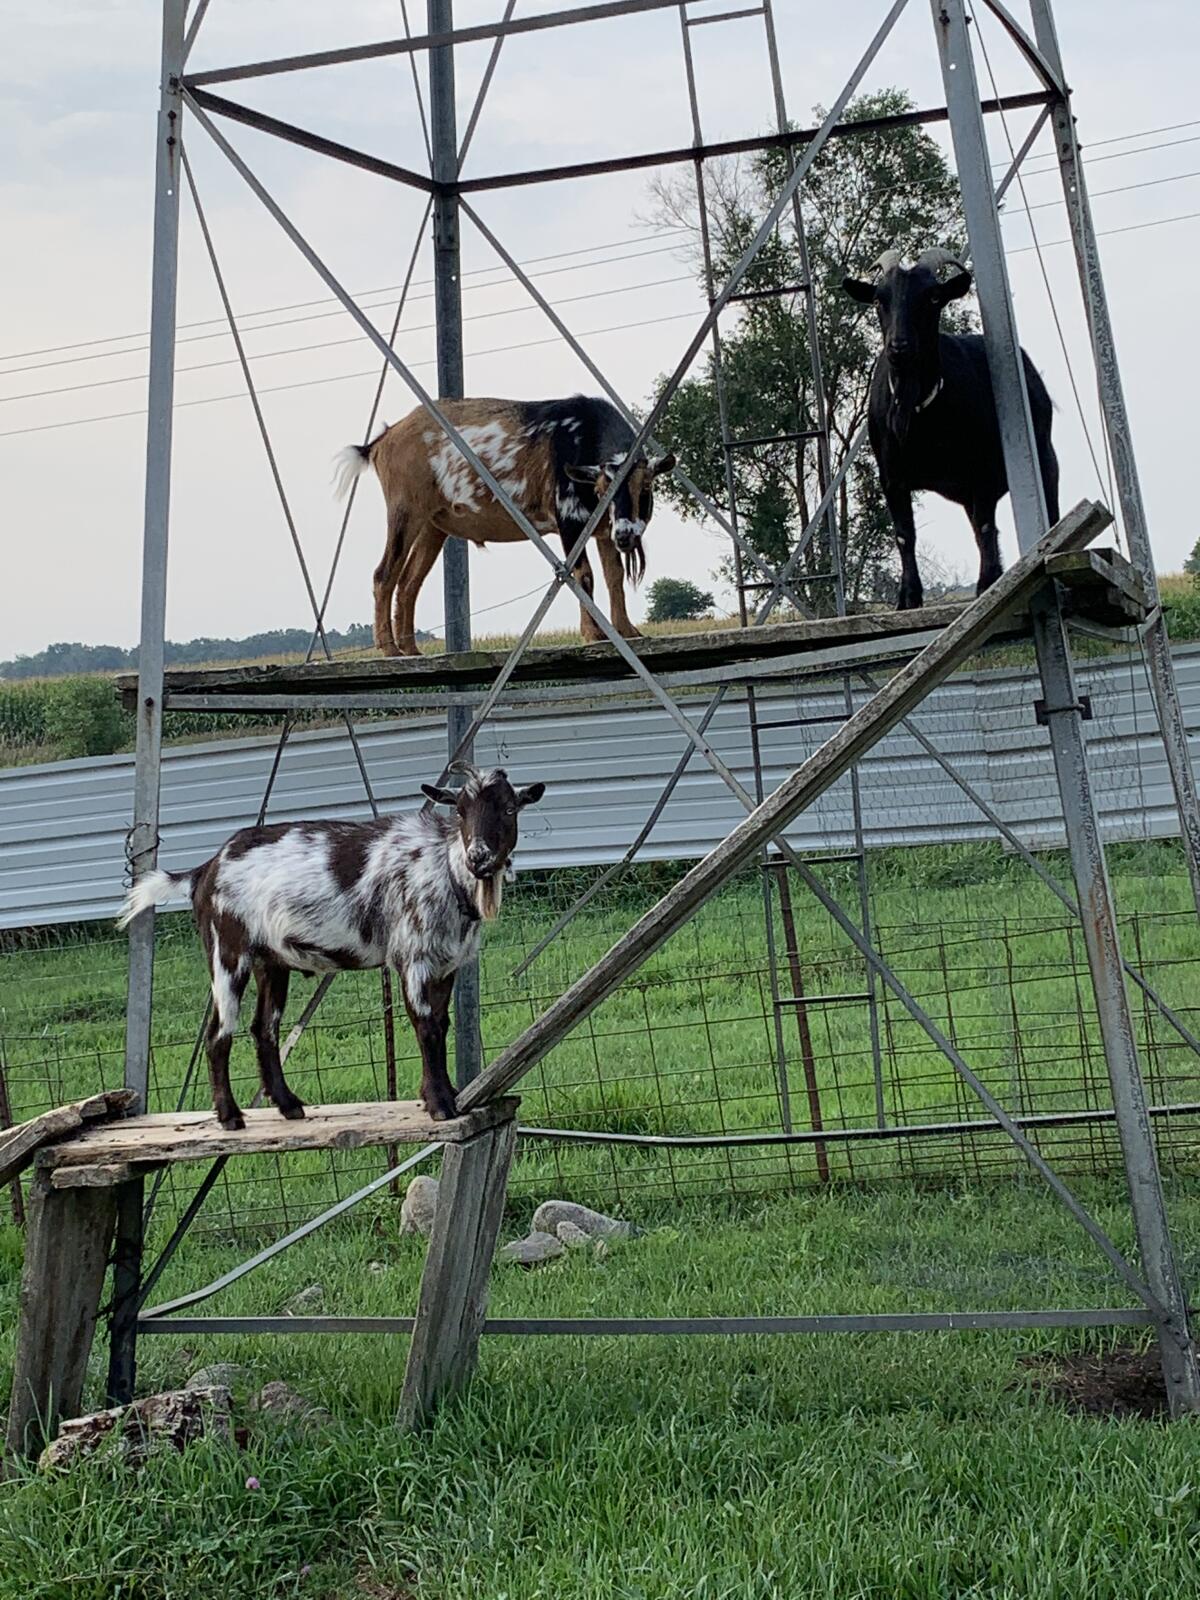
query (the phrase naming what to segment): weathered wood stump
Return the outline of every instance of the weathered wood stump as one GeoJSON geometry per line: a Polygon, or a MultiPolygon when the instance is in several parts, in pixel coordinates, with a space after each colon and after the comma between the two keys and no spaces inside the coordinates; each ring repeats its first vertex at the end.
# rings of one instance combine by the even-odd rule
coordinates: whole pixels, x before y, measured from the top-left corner
{"type": "MultiPolygon", "coordinates": [[[[504,1209],[508,1173],[516,1137],[515,1099],[498,1099],[454,1120],[433,1122],[419,1103],[391,1102],[309,1107],[304,1121],[285,1121],[272,1109],[247,1110],[245,1130],[228,1133],[207,1113],[158,1114],[93,1125],[60,1117],[50,1122],[52,1145],[25,1137],[22,1154],[35,1162],[21,1290],[13,1394],[5,1443],[14,1455],[36,1455],[53,1436],[59,1420],[78,1413],[119,1212],[140,1195],[145,1174],[164,1165],[262,1153],[433,1143],[445,1143],[441,1191],[405,1373],[400,1422],[410,1428],[429,1420],[440,1400],[461,1386],[474,1368],[486,1309],[488,1277],[504,1209]]],[[[124,1242],[139,1258],[124,1263],[123,1288],[112,1303],[113,1327],[126,1342],[123,1367],[132,1390],[140,1290],[140,1229],[124,1242]]]]}

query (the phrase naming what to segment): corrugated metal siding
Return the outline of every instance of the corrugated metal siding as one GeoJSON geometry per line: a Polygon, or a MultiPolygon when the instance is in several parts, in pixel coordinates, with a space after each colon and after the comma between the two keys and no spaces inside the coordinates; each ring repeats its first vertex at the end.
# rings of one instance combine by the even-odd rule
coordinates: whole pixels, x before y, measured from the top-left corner
{"type": "MultiPolygon", "coordinates": [[[[680,755],[681,737],[661,708],[507,715],[483,730],[476,759],[507,766],[523,779],[544,778],[550,786],[544,803],[524,818],[517,865],[526,869],[611,862],[622,854],[644,821],[680,755]]],[[[132,803],[133,757],[117,756],[0,771],[0,928],[110,917],[123,896],[124,838],[132,803]]],[[[1033,721],[1036,675],[1015,669],[956,677],[938,688],[917,713],[917,725],[1028,843],[1062,844],[1063,835],[1046,732],[1033,721]]],[[[1169,783],[1142,665],[1137,659],[1081,666],[1081,687],[1092,696],[1095,717],[1088,727],[1097,797],[1106,830],[1114,839],[1176,834],[1169,783]]],[[[272,761],[274,739],[171,748],[164,752],[161,832],[163,865],[183,868],[207,858],[231,832],[255,820],[272,761]]],[[[903,729],[875,747],[859,768],[868,845],[926,844],[990,837],[991,828],[961,792],[903,729]]],[[[297,734],[290,742],[273,792],[271,818],[366,815],[361,780],[343,732],[297,734]]],[[[444,752],[444,726],[433,718],[401,725],[365,724],[360,741],[377,796],[385,810],[418,805],[420,784],[438,773],[444,752]]],[[[701,856],[726,835],[743,813],[718,778],[694,759],[643,852],[649,859],[701,856]]],[[[844,779],[796,822],[790,837],[805,848],[838,849],[849,843],[849,782],[844,779]]],[[[764,786],[772,789],[834,730],[832,724],[763,730],[764,786]]],[[[753,788],[745,706],[723,705],[709,729],[709,739],[748,788],[753,788]]],[[[839,712],[841,692],[782,689],[760,692],[763,721],[839,712]]],[[[1195,753],[1200,756],[1200,646],[1180,646],[1174,656],[1195,753]]]]}

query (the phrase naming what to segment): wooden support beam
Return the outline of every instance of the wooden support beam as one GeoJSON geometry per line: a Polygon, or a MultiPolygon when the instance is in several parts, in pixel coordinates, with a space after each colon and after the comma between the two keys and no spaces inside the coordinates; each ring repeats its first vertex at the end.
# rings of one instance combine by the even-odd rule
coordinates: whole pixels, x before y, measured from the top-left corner
{"type": "Polygon", "coordinates": [[[436,1216],[425,1265],[398,1416],[398,1425],[411,1431],[429,1422],[439,1403],[466,1383],[474,1368],[486,1313],[489,1277],[503,1213],[509,1168],[516,1139],[516,1123],[512,1119],[462,1144],[448,1146],[444,1156],[436,1216]]]}
{"type": "Polygon", "coordinates": [[[35,1456],[55,1433],[59,1419],[80,1413],[84,1382],[98,1314],[117,1209],[116,1188],[91,1188],[62,1191],[53,1188],[46,1173],[36,1172],[31,1186],[24,1265],[20,1289],[16,1353],[6,1444],[13,1456],[35,1456]]]}
{"type": "Polygon", "coordinates": [[[901,669],[725,839],[634,925],[609,951],[457,1097],[460,1113],[482,1105],[507,1091],[693,915],[721,887],[907,715],[996,629],[1001,620],[1047,582],[1046,561],[1056,553],[1084,548],[1112,521],[1109,512],[1099,503],[1081,502],[925,649],[901,669]]]}

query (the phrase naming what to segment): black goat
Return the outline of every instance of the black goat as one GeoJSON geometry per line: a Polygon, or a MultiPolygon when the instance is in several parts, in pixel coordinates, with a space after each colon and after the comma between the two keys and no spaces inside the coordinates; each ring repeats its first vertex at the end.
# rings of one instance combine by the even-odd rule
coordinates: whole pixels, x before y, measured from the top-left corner
{"type": "MultiPolygon", "coordinates": [[[[943,306],[969,292],[972,275],[950,252],[936,247],[923,252],[912,267],[902,265],[900,251],[886,250],[876,264],[874,282],[845,278],[842,287],[859,303],[876,305],[885,342],[874,368],[869,398],[868,429],[885,499],[894,523],[902,570],[898,609],[913,609],[924,603],[916,560],[913,491],[930,490],[966,508],[981,556],[977,593],[983,593],[1002,573],[995,512],[1008,487],[1001,437],[983,336],[941,332],[938,324],[943,306]],[[937,276],[942,265],[956,269],[944,282],[937,276]]],[[[1052,403],[1041,377],[1022,350],[1031,415],[1050,524],[1058,521],[1058,463],[1051,441],[1052,403]]]]}

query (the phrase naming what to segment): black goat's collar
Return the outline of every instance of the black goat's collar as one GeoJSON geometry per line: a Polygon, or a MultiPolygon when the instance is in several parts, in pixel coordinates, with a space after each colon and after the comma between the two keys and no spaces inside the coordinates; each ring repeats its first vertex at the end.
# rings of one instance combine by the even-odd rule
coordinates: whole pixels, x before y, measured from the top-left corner
{"type": "MultiPolygon", "coordinates": [[[[940,375],[933,388],[927,396],[914,407],[914,414],[919,413],[928,408],[940,393],[943,387],[943,379],[940,375]]],[[[894,401],[898,395],[892,376],[889,370],[888,375],[888,386],[894,401]]]]}
{"type": "Polygon", "coordinates": [[[924,411],[937,397],[941,391],[943,386],[943,379],[939,377],[934,387],[926,398],[917,405],[915,409],[918,413],[924,411]]]}

